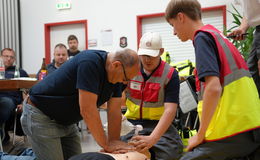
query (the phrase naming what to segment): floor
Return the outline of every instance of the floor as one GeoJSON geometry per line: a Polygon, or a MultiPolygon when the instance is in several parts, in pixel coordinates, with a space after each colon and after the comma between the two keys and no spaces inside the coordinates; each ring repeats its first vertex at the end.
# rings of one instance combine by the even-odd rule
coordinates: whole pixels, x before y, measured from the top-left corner
{"type": "Polygon", "coordinates": [[[82,152],[93,152],[101,150],[101,148],[96,142],[90,133],[83,132],[84,134],[85,135],[81,138],[82,140],[81,139],[82,152]]]}
{"type": "MultiPolygon", "coordinates": [[[[11,138],[9,142],[3,146],[4,152],[14,155],[15,155],[19,153],[25,148],[30,148],[30,145],[25,136],[16,136],[14,145],[12,144],[12,140],[13,138],[11,138]]],[[[85,130],[83,130],[83,138],[81,135],[81,141],[82,151],[85,152],[93,152],[98,151],[102,148],[100,147],[99,147],[90,133],[89,133],[85,130]]],[[[12,137],[13,133],[9,133],[11,136],[12,137]]]]}
{"type": "MultiPolygon", "coordinates": [[[[80,124],[81,132],[80,132],[82,151],[85,152],[92,152],[99,151],[101,148],[95,141],[92,135],[87,131],[85,123],[82,121],[78,124],[80,124]]],[[[4,152],[14,155],[16,155],[21,152],[24,148],[30,148],[30,145],[26,137],[24,136],[15,136],[15,141],[13,145],[13,133],[9,133],[9,134],[11,138],[9,142],[3,146],[4,152]]],[[[106,111],[102,110],[100,112],[101,119],[103,124],[107,123],[106,122],[106,111]]]]}

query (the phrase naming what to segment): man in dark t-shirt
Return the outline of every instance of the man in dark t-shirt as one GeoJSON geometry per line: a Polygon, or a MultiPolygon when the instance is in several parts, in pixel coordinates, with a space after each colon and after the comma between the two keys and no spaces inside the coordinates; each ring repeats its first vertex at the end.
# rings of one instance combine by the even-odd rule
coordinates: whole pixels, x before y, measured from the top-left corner
{"type": "Polygon", "coordinates": [[[68,49],[69,47],[68,51],[69,59],[74,57],[75,56],[79,53],[81,52],[78,50],[78,43],[79,45],[78,38],[74,35],[69,35],[67,40],[68,44],[68,49]]]}
{"type": "Polygon", "coordinates": [[[79,121],[83,118],[96,141],[105,151],[110,152],[122,149],[132,149],[125,143],[119,141],[121,120],[121,93],[123,85],[130,79],[137,75],[139,68],[138,57],[136,52],[128,49],[112,53],[108,53],[104,51],[96,50],[87,50],[82,52],[68,61],[55,71],[55,74],[50,75],[31,88],[28,99],[25,102],[24,111],[21,120],[24,131],[28,136],[32,144],[33,150],[39,160],[67,159],[72,156],[81,153],[81,149],[79,135],[75,123],[79,121]],[[97,107],[108,101],[108,138],[105,134],[101,122],[97,107]]]}

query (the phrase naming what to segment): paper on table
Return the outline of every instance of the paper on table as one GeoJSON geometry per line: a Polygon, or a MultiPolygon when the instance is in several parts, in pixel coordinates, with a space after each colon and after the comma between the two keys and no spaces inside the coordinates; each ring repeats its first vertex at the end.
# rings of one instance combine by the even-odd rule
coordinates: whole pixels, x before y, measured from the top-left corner
{"type": "Polygon", "coordinates": [[[21,77],[17,78],[13,78],[10,80],[23,80],[34,81],[38,80],[36,78],[26,77],[21,77]]]}

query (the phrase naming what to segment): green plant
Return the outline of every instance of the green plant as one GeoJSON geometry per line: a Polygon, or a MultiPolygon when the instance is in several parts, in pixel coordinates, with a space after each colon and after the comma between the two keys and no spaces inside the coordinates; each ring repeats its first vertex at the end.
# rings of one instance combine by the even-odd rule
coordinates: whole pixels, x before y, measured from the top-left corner
{"type": "MultiPolygon", "coordinates": [[[[243,56],[245,56],[244,57],[246,61],[248,57],[250,52],[253,40],[253,35],[255,28],[256,27],[250,27],[247,31],[248,35],[247,35],[245,40],[239,41],[238,41],[231,39],[233,44],[236,46],[243,56]]],[[[242,18],[243,18],[236,8],[235,8],[233,4],[232,7],[234,10],[234,12],[228,11],[228,12],[232,14],[234,20],[231,22],[235,25],[234,26],[227,30],[225,34],[231,33],[234,29],[239,27],[241,23],[242,18]]]]}

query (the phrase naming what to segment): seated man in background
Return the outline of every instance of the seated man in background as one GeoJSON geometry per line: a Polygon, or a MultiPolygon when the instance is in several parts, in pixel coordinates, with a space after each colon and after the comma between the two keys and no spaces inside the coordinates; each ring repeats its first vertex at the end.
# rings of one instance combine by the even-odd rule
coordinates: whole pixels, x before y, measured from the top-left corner
{"type": "MultiPolygon", "coordinates": [[[[54,58],[52,63],[47,65],[47,70],[48,74],[50,74],[58,68],[64,63],[68,60],[68,55],[67,48],[64,44],[60,43],[56,45],[54,49],[54,58]]],[[[39,75],[40,71],[36,74],[37,79],[39,79],[39,75]]]]}
{"type": "MultiPolygon", "coordinates": [[[[5,92],[0,92],[0,129],[1,139],[4,143],[9,141],[10,138],[8,134],[7,129],[9,126],[5,126],[5,124],[10,118],[13,111],[17,108],[21,111],[22,109],[22,102],[23,98],[22,93],[21,91],[3,91],[5,92]]],[[[1,51],[1,56],[4,62],[5,68],[5,79],[14,78],[14,75],[16,66],[14,65],[16,58],[14,50],[9,48],[6,48],[1,51]]],[[[22,69],[20,67],[19,71],[20,73],[20,77],[29,77],[27,73],[22,69]]]]}
{"type": "Polygon", "coordinates": [[[174,119],[179,101],[179,86],[180,88],[178,72],[175,69],[165,62],[161,60],[160,56],[163,54],[164,50],[162,47],[162,41],[159,33],[149,32],[142,36],[138,52],[141,63],[141,68],[139,74],[130,81],[127,89],[126,90],[126,102],[127,110],[125,114],[128,120],[134,125],[143,125],[143,129],[137,137],[133,131],[120,138],[124,141],[127,141],[131,139],[137,142],[135,146],[139,151],[149,150],[151,152],[152,158],[150,159],[163,160],[175,160],[180,157],[183,149],[182,142],[177,130],[172,123],[174,119]]]}
{"type": "Polygon", "coordinates": [[[78,40],[76,36],[74,35],[69,35],[68,40],[67,40],[69,48],[68,51],[69,58],[71,58],[78,54],[80,51],[78,49],[78,40]]]}

